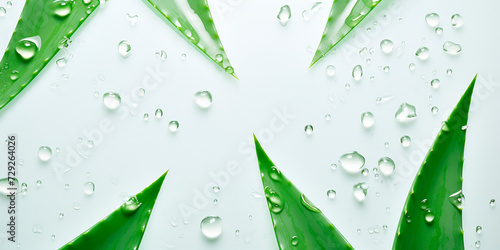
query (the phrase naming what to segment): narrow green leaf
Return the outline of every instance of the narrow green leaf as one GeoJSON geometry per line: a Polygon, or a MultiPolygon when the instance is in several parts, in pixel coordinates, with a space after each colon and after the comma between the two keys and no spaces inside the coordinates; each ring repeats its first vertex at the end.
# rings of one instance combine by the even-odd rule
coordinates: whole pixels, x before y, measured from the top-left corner
{"type": "Polygon", "coordinates": [[[96,8],[99,4],[99,0],[59,0],[49,1],[27,0],[24,7],[17,25],[2,59],[0,63],[0,110],[22,91],[36,76],[61,48],[65,46],[72,35],[96,8]]]}
{"type": "Polygon", "coordinates": [[[173,27],[204,54],[229,74],[236,78],[233,67],[231,66],[220,39],[214,24],[213,19],[206,0],[183,0],[179,1],[169,0],[147,0],[156,10],[170,22],[173,27]]]}
{"type": "Polygon", "coordinates": [[[113,249],[138,249],[140,244],[157,197],[165,177],[168,171],[149,186],[121,206],[99,222],[64,246],[60,248],[68,250],[81,249],[90,249],[95,250],[100,249],[104,250],[113,249]]]}
{"type": "Polygon", "coordinates": [[[335,0],[333,3],[325,29],[319,45],[316,51],[310,66],[311,67],[319,60],[322,58],[366,17],[374,7],[378,5],[383,0],[335,0]]]}
{"type": "Polygon", "coordinates": [[[409,193],[401,216],[394,242],[393,249],[402,249],[406,250],[417,249],[464,249],[464,244],[462,224],[462,207],[464,199],[462,192],[462,175],[464,151],[469,108],[476,79],[475,77],[448,119],[443,125],[440,132],[420,168],[409,193]]]}
{"type": "Polygon", "coordinates": [[[298,190],[275,166],[263,149],[258,141],[254,136],[255,145],[264,189],[279,246],[281,250],[292,249],[353,249],[352,247],[343,236],[323,214],[323,213],[308,200],[305,195],[298,190]]]}

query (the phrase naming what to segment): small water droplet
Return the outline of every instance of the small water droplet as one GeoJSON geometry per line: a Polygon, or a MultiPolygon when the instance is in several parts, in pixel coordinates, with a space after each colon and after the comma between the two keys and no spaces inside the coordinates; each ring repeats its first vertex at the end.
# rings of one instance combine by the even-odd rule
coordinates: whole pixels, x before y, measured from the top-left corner
{"type": "Polygon", "coordinates": [[[456,28],[460,28],[463,24],[464,22],[463,17],[459,14],[455,14],[451,16],[451,22],[452,26],[456,28]]]}
{"type": "Polygon", "coordinates": [[[126,57],[128,56],[131,50],[131,46],[129,42],[125,40],[123,40],[119,42],[118,47],[118,52],[119,52],[121,56],[126,57]]]}
{"type": "Polygon", "coordinates": [[[363,74],[362,66],[361,65],[357,65],[353,68],[352,72],[352,76],[354,79],[354,80],[358,81],[362,78],[363,74]]]}
{"type": "Polygon", "coordinates": [[[410,136],[406,135],[404,137],[403,135],[400,139],[401,145],[406,148],[410,146],[411,144],[411,140],[410,136]]]}
{"type": "Polygon", "coordinates": [[[173,133],[177,131],[179,127],[179,122],[174,120],[172,120],[171,122],[170,120],[168,127],[169,131],[173,133]]]}
{"type": "Polygon", "coordinates": [[[356,200],[361,201],[365,200],[366,196],[367,196],[368,186],[365,182],[360,182],[362,183],[358,183],[353,186],[353,194],[356,199],[356,200]]]}
{"type": "Polygon", "coordinates": [[[95,186],[93,182],[86,182],[84,185],[84,194],[89,195],[93,194],[95,189],[95,186]]]}
{"type": "Polygon", "coordinates": [[[32,229],[33,233],[42,234],[43,232],[43,226],[39,224],[34,224],[36,225],[33,225],[32,229]]]}
{"type": "Polygon", "coordinates": [[[395,96],[380,96],[382,97],[377,97],[376,99],[376,103],[379,104],[385,103],[386,102],[392,99],[395,96]]]}
{"type": "Polygon", "coordinates": [[[437,35],[441,35],[443,32],[443,28],[441,27],[437,27],[436,29],[435,27],[435,32],[437,35]]]}
{"type": "Polygon", "coordinates": [[[4,7],[0,7],[0,17],[5,16],[6,12],[6,9],[4,7]]]}
{"type": "Polygon", "coordinates": [[[385,142],[384,145],[385,148],[388,148],[389,146],[389,142],[385,142]]]}
{"type": "Polygon", "coordinates": [[[482,230],[482,226],[478,225],[476,228],[476,232],[477,234],[481,234],[482,230]]]}
{"type": "Polygon", "coordinates": [[[156,55],[163,61],[165,61],[167,58],[167,53],[163,50],[160,51],[155,53],[155,55],[156,55]]]}
{"type": "Polygon", "coordinates": [[[407,103],[402,103],[398,109],[395,114],[395,118],[400,122],[408,122],[413,120],[417,117],[416,110],[415,106],[412,105],[407,103]]]}
{"type": "Polygon", "coordinates": [[[56,63],[58,67],[64,67],[66,65],[67,61],[67,59],[65,58],[61,58],[57,60],[56,59],[56,63]]]}
{"type": "Polygon", "coordinates": [[[389,72],[390,71],[390,67],[389,66],[385,66],[383,69],[384,72],[389,72]]]}
{"type": "Polygon", "coordinates": [[[131,15],[128,13],[127,12],[126,17],[130,25],[134,26],[138,20],[138,15],[131,15]]]}
{"type": "Polygon", "coordinates": [[[291,11],[289,5],[285,5],[281,7],[279,12],[277,16],[278,19],[281,25],[284,26],[286,25],[291,17],[291,11]]]}
{"type": "Polygon", "coordinates": [[[361,119],[362,125],[366,128],[370,128],[375,124],[375,120],[374,115],[370,112],[364,112],[363,114],[362,112],[361,119]]]}
{"type": "Polygon", "coordinates": [[[365,159],[362,155],[355,151],[348,153],[342,155],[338,160],[343,169],[349,173],[359,173],[363,167],[365,163],[365,159]]]}
{"type": "Polygon", "coordinates": [[[395,169],[395,164],[393,160],[391,158],[387,157],[383,157],[379,159],[378,163],[378,167],[383,175],[388,176],[392,175],[395,169]]]}
{"type": "Polygon", "coordinates": [[[36,182],[36,186],[39,187],[42,185],[42,181],[41,180],[37,180],[36,182]]]}
{"type": "Polygon", "coordinates": [[[306,125],[304,129],[306,134],[307,135],[311,135],[313,132],[313,126],[311,125],[306,125]]]}
{"type": "Polygon", "coordinates": [[[336,191],[332,189],[330,190],[328,190],[327,193],[327,197],[330,199],[334,199],[336,195],[336,191]]]}
{"type": "Polygon", "coordinates": [[[272,179],[276,181],[280,181],[281,179],[282,174],[280,170],[275,166],[271,167],[269,171],[269,175],[271,178],[272,179]]]}
{"type": "Polygon", "coordinates": [[[121,98],[119,94],[117,93],[112,92],[108,92],[103,95],[103,102],[106,108],[107,108],[110,110],[115,110],[120,106],[121,102],[121,98]]]}
{"type": "Polygon", "coordinates": [[[328,65],[326,68],[326,72],[327,76],[332,77],[336,74],[336,70],[335,66],[331,65],[328,65]]]}
{"type": "Polygon", "coordinates": [[[26,195],[28,190],[28,187],[26,183],[22,183],[21,185],[20,194],[22,195],[26,195]]]}
{"type": "Polygon", "coordinates": [[[476,244],[474,244],[477,249],[479,249],[481,247],[481,243],[479,240],[474,243],[476,244]]]}
{"type": "Polygon", "coordinates": [[[430,55],[430,51],[427,47],[423,46],[418,49],[417,50],[415,54],[420,60],[424,61],[428,59],[430,55]]]}
{"type": "Polygon", "coordinates": [[[436,106],[432,106],[431,108],[431,112],[433,115],[437,115],[438,111],[439,113],[439,108],[436,106]]]}
{"type": "Polygon", "coordinates": [[[271,187],[267,186],[265,189],[265,194],[268,204],[268,206],[271,212],[277,214],[281,213],[285,205],[284,201],[281,198],[271,187]]]}
{"type": "Polygon", "coordinates": [[[301,194],[301,204],[307,209],[312,212],[321,213],[321,210],[315,206],[313,204],[304,194],[301,194]]]}
{"type": "Polygon", "coordinates": [[[325,120],[328,121],[332,120],[331,119],[331,115],[330,114],[326,114],[325,116],[325,120]]]}
{"type": "Polygon", "coordinates": [[[358,234],[361,233],[361,229],[358,229],[356,230],[358,234]]]}
{"type": "Polygon", "coordinates": [[[66,190],[69,189],[69,184],[65,184],[65,188],[66,190]]]}
{"type": "Polygon", "coordinates": [[[449,197],[450,201],[457,209],[462,210],[464,205],[465,199],[465,197],[461,190],[455,193],[450,195],[449,197]]]}
{"type": "Polygon", "coordinates": [[[74,5],[74,0],[56,0],[52,2],[51,6],[53,13],[56,17],[62,18],[66,17],[71,13],[73,5],[74,5]]]}
{"type": "Polygon", "coordinates": [[[337,164],[333,163],[331,165],[332,170],[336,170],[337,168],[337,164]]]}
{"type": "Polygon", "coordinates": [[[138,96],[143,97],[146,93],[145,89],[143,88],[139,88],[136,93],[137,93],[138,96]]]}
{"type": "Polygon", "coordinates": [[[46,162],[50,160],[52,156],[52,149],[50,147],[46,146],[42,146],[39,148],[38,155],[39,159],[43,162],[46,162]]]}
{"type": "Polygon", "coordinates": [[[440,84],[440,80],[438,79],[433,79],[431,82],[431,86],[435,89],[437,89],[438,88],[440,84]]]}
{"type": "Polygon", "coordinates": [[[210,92],[208,91],[199,91],[194,94],[195,103],[200,107],[200,108],[205,109],[209,108],[212,104],[212,96],[210,92]]]}
{"type": "Polygon", "coordinates": [[[241,231],[237,229],[236,231],[235,229],[235,235],[238,236],[240,232],[241,231]]]}
{"type": "Polygon", "coordinates": [[[436,13],[430,13],[426,15],[425,18],[426,23],[431,27],[435,27],[439,24],[440,18],[438,14],[436,13]]]}
{"type": "Polygon", "coordinates": [[[363,168],[361,172],[363,176],[367,176],[369,172],[370,171],[366,168],[363,168]]]}
{"type": "Polygon", "coordinates": [[[443,45],[443,49],[446,53],[451,55],[455,55],[459,54],[462,50],[462,46],[461,45],[450,41],[445,41],[443,45]]]}
{"type": "Polygon", "coordinates": [[[234,68],[232,66],[228,66],[225,68],[225,72],[229,74],[234,74],[234,68]]]}
{"type": "Polygon", "coordinates": [[[143,118],[146,122],[149,118],[149,115],[150,114],[146,113],[143,115],[143,118]]]}
{"type": "Polygon", "coordinates": [[[297,236],[293,236],[291,240],[291,244],[294,246],[297,246],[299,243],[299,238],[297,236]]]}
{"type": "Polygon", "coordinates": [[[429,224],[433,222],[434,218],[435,217],[433,212],[431,211],[433,210],[427,209],[424,214],[424,218],[427,223],[429,224]]]}
{"type": "Polygon", "coordinates": [[[223,61],[223,55],[221,54],[217,54],[215,58],[216,62],[218,63],[222,63],[223,61]]]}
{"type": "Polygon", "coordinates": [[[120,209],[122,213],[126,216],[129,216],[135,213],[142,204],[142,203],[139,202],[136,196],[133,196],[131,197],[121,205],[120,209]]]}
{"type": "Polygon", "coordinates": [[[62,213],[61,214],[60,212],[59,217],[61,220],[64,216],[64,214],[62,213]]]}
{"type": "Polygon", "coordinates": [[[447,75],[452,75],[453,71],[452,69],[447,69],[446,72],[447,75]]]}
{"type": "Polygon", "coordinates": [[[201,221],[200,226],[201,231],[204,236],[209,239],[215,239],[219,237],[221,235],[222,231],[222,220],[220,217],[216,216],[207,216],[201,221]]]}
{"type": "Polygon", "coordinates": [[[163,110],[159,108],[157,109],[156,109],[155,113],[155,117],[159,119],[163,116],[163,110]]]}
{"type": "Polygon", "coordinates": [[[415,64],[414,63],[410,63],[409,65],[409,69],[410,71],[414,71],[415,69],[415,64]]]}
{"type": "Polygon", "coordinates": [[[218,193],[220,191],[220,187],[218,186],[213,186],[212,189],[214,193],[218,193]]]}
{"type": "Polygon", "coordinates": [[[387,39],[385,39],[380,42],[380,47],[382,51],[386,54],[389,54],[393,52],[394,48],[394,44],[391,40],[387,39]]]}
{"type": "Polygon", "coordinates": [[[496,202],[495,199],[491,199],[489,203],[491,207],[494,207],[496,202]]]}

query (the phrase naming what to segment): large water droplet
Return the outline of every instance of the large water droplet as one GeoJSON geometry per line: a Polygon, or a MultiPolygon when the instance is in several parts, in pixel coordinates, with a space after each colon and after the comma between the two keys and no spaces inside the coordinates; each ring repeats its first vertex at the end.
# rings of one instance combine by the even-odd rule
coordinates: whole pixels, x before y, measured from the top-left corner
{"type": "Polygon", "coordinates": [[[123,203],[121,207],[121,211],[125,216],[129,216],[135,213],[142,204],[142,203],[139,202],[136,196],[132,196],[134,197],[130,197],[127,201],[123,203]]]}
{"type": "Polygon", "coordinates": [[[355,151],[348,153],[342,155],[339,159],[339,163],[343,168],[343,169],[349,173],[359,173],[363,167],[365,163],[365,159],[362,155],[355,151]]]}
{"type": "Polygon", "coordinates": [[[58,17],[63,18],[67,16],[71,13],[74,4],[74,0],[56,0],[52,2],[51,7],[52,10],[54,15],[58,17]]]}
{"type": "Polygon", "coordinates": [[[216,216],[207,216],[201,221],[200,226],[201,231],[204,236],[209,239],[215,239],[219,237],[221,235],[222,231],[222,220],[220,217],[216,216]]]}
{"type": "Polygon", "coordinates": [[[130,51],[131,51],[131,46],[129,42],[125,40],[123,40],[119,42],[118,47],[118,52],[119,52],[121,56],[126,57],[128,56],[130,51]]]}
{"type": "Polygon", "coordinates": [[[411,144],[411,138],[409,136],[405,135],[406,136],[402,136],[400,139],[401,145],[406,148],[407,146],[408,148],[411,144]]]}
{"type": "Polygon", "coordinates": [[[196,103],[200,108],[205,109],[209,108],[211,106],[212,102],[212,96],[210,92],[208,91],[199,91],[194,94],[195,103],[196,103]]]}
{"type": "Polygon", "coordinates": [[[6,196],[10,194],[11,190],[9,190],[10,188],[17,189],[18,189],[19,185],[19,183],[17,179],[15,178],[11,178],[9,181],[9,178],[4,178],[0,179],[0,194],[1,194],[6,196]]]}
{"type": "Polygon", "coordinates": [[[430,55],[430,51],[427,47],[423,46],[418,49],[417,50],[415,54],[420,60],[424,61],[428,59],[430,55]]]}
{"type": "Polygon", "coordinates": [[[395,118],[400,122],[406,122],[414,120],[417,117],[416,110],[415,106],[412,105],[407,103],[402,103],[398,109],[395,114],[395,118]]]}
{"type": "Polygon", "coordinates": [[[277,214],[281,213],[285,205],[284,201],[281,198],[273,189],[268,186],[265,189],[265,195],[268,202],[268,206],[271,212],[277,214]]]}
{"type": "Polygon", "coordinates": [[[357,65],[353,68],[352,73],[352,77],[357,81],[359,81],[363,75],[363,70],[361,65],[357,65]]]}
{"type": "Polygon", "coordinates": [[[312,212],[321,213],[321,210],[312,204],[312,202],[303,194],[301,194],[301,204],[307,209],[312,212]]]}
{"type": "Polygon", "coordinates": [[[463,17],[459,14],[455,14],[451,16],[451,23],[453,27],[458,28],[462,26],[464,22],[463,17]]]}
{"type": "Polygon", "coordinates": [[[391,40],[387,39],[385,39],[380,42],[380,47],[382,51],[386,54],[391,54],[394,49],[394,44],[391,40]]]}
{"type": "Polygon", "coordinates": [[[291,17],[291,11],[289,5],[285,5],[281,7],[279,12],[277,16],[278,19],[281,24],[281,25],[285,26],[288,22],[291,17]]]}
{"type": "Polygon", "coordinates": [[[36,37],[31,37],[23,39],[16,43],[15,49],[18,55],[25,60],[29,60],[33,58],[36,53],[39,49],[41,45],[41,40],[39,36],[34,36],[36,37]]]}
{"type": "Polygon", "coordinates": [[[52,149],[50,147],[46,146],[42,146],[39,148],[38,155],[39,159],[43,162],[46,162],[50,160],[52,156],[52,149]]]}
{"type": "Polygon", "coordinates": [[[299,238],[297,236],[293,236],[291,240],[291,244],[294,246],[297,246],[299,243],[299,238]]]}
{"type": "Polygon", "coordinates": [[[336,71],[336,70],[335,66],[331,65],[328,65],[326,68],[326,72],[327,76],[332,77],[335,75],[336,71]]]}
{"type": "Polygon", "coordinates": [[[450,41],[445,41],[443,45],[443,50],[447,53],[451,55],[455,55],[459,54],[462,50],[462,49],[461,45],[450,41]]]}
{"type": "Polygon", "coordinates": [[[395,169],[395,164],[393,160],[391,158],[387,157],[381,157],[378,162],[378,166],[382,174],[386,176],[392,175],[395,169]]]}
{"type": "Polygon", "coordinates": [[[306,125],[304,129],[304,130],[306,134],[307,135],[311,135],[313,133],[313,129],[314,130],[312,125],[306,125]]]}
{"type": "Polygon", "coordinates": [[[332,189],[333,190],[328,190],[327,193],[327,197],[330,199],[334,199],[336,195],[336,191],[332,189]]]}
{"type": "Polygon", "coordinates": [[[84,190],[83,190],[86,195],[90,195],[94,193],[95,189],[95,186],[93,182],[86,182],[84,185],[84,190]]]}
{"type": "Polygon", "coordinates": [[[449,196],[450,201],[457,209],[462,210],[465,201],[465,197],[461,190],[449,196]]]}
{"type": "Polygon", "coordinates": [[[425,20],[428,25],[432,27],[436,27],[439,23],[440,19],[439,15],[436,13],[430,13],[425,16],[425,20]]]}
{"type": "Polygon", "coordinates": [[[375,120],[374,115],[370,112],[366,112],[361,115],[361,119],[362,125],[366,128],[370,128],[375,124],[375,120]]]}
{"type": "Polygon", "coordinates": [[[362,201],[366,198],[368,189],[368,185],[364,182],[360,182],[362,183],[358,183],[353,186],[353,194],[357,201],[362,201]]]}
{"type": "Polygon", "coordinates": [[[120,106],[121,102],[121,98],[119,94],[117,93],[112,92],[108,92],[103,95],[103,102],[106,108],[107,108],[110,110],[114,110],[118,108],[120,106]]]}
{"type": "Polygon", "coordinates": [[[424,213],[424,217],[425,221],[429,224],[433,222],[434,218],[435,217],[433,212],[431,211],[433,210],[427,209],[424,213]]]}
{"type": "Polygon", "coordinates": [[[173,120],[169,122],[168,127],[169,131],[173,133],[177,131],[179,127],[179,122],[174,120],[173,120]]]}

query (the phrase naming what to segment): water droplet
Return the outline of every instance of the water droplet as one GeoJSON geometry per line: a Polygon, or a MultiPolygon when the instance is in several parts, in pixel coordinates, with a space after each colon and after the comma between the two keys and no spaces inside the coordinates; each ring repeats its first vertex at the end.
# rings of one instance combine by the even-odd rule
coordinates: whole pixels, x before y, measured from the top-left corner
{"type": "Polygon", "coordinates": [[[423,46],[418,49],[417,50],[415,54],[420,60],[424,61],[428,59],[430,55],[430,51],[427,47],[423,46]]]}
{"type": "Polygon", "coordinates": [[[17,53],[21,58],[25,60],[29,60],[33,58],[37,51],[38,51],[39,47],[36,42],[37,42],[41,41],[39,36],[35,36],[37,37],[28,38],[21,40],[16,44],[15,49],[17,53]]]}
{"type": "Polygon", "coordinates": [[[447,75],[452,75],[453,72],[452,69],[447,69],[446,72],[447,75]]]}
{"type": "Polygon", "coordinates": [[[126,201],[122,204],[120,209],[122,213],[126,216],[129,216],[135,213],[142,204],[142,203],[139,202],[136,196],[132,196],[126,201]]]}
{"type": "Polygon", "coordinates": [[[268,206],[271,212],[277,214],[281,213],[285,205],[284,201],[281,198],[271,187],[267,186],[265,189],[265,194],[268,204],[268,206]]]}
{"type": "Polygon", "coordinates": [[[479,249],[481,247],[481,243],[479,240],[474,243],[476,244],[474,244],[477,249],[479,249]]]}
{"type": "Polygon", "coordinates": [[[390,67],[389,66],[385,66],[383,69],[384,72],[389,72],[390,71],[390,67]]]}
{"type": "Polygon", "coordinates": [[[222,231],[222,220],[220,217],[216,216],[207,216],[201,221],[200,226],[201,231],[204,236],[209,239],[215,239],[219,237],[221,235],[222,231]]]}
{"type": "Polygon", "coordinates": [[[330,114],[326,114],[325,116],[325,120],[328,121],[332,120],[331,119],[331,115],[330,114]]]}
{"type": "Polygon", "coordinates": [[[61,214],[60,212],[59,217],[61,220],[64,216],[64,214],[62,213],[61,214]]]}
{"type": "Polygon", "coordinates": [[[384,145],[385,148],[388,148],[389,146],[389,142],[385,142],[384,145]]]}
{"type": "Polygon", "coordinates": [[[361,172],[363,176],[367,176],[369,172],[370,171],[366,168],[363,168],[361,172]]]}
{"type": "Polygon", "coordinates": [[[414,63],[410,63],[409,65],[409,69],[410,71],[414,71],[415,69],[415,64],[414,63]]]}
{"type": "Polygon", "coordinates": [[[225,72],[229,74],[234,74],[234,68],[232,66],[228,66],[225,68],[225,72]]]}
{"type": "Polygon", "coordinates": [[[179,122],[174,120],[172,120],[171,122],[170,120],[168,127],[169,131],[173,133],[177,131],[179,127],[179,122]]]}
{"type": "Polygon", "coordinates": [[[491,207],[494,207],[495,205],[495,201],[496,203],[495,199],[491,199],[489,203],[491,207]]]}
{"type": "Polygon", "coordinates": [[[51,239],[54,240],[56,236],[54,234],[53,236],[52,234],[51,239]]]}
{"type": "Polygon", "coordinates": [[[118,108],[120,106],[121,102],[121,98],[119,94],[117,93],[112,92],[108,92],[103,95],[103,102],[106,108],[107,108],[110,110],[114,110],[118,108]]]}
{"type": "Polygon", "coordinates": [[[363,48],[359,51],[359,55],[363,56],[365,54],[367,54],[365,53],[369,50],[367,49],[369,48],[365,47],[363,48]]]}
{"type": "Polygon", "coordinates": [[[159,119],[163,116],[163,110],[159,108],[157,109],[156,109],[155,113],[155,117],[159,119]]]}
{"type": "Polygon", "coordinates": [[[37,180],[36,182],[36,186],[39,187],[42,185],[42,181],[41,180],[37,180]]]}
{"type": "Polygon", "coordinates": [[[129,42],[125,40],[123,40],[119,42],[118,47],[118,52],[119,52],[121,56],[126,57],[128,56],[131,50],[131,46],[129,42]]]}
{"type": "Polygon", "coordinates": [[[333,163],[331,165],[332,170],[336,170],[337,168],[337,164],[333,163]]]}
{"type": "Polygon", "coordinates": [[[386,102],[392,99],[395,96],[380,96],[382,97],[377,97],[376,99],[376,103],[379,104],[385,103],[386,102]]]}
{"type": "Polygon", "coordinates": [[[327,193],[327,197],[330,199],[334,199],[336,195],[336,191],[332,189],[333,190],[328,190],[327,193]]]}
{"type": "Polygon", "coordinates": [[[476,228],[476,232],[477,234],[481,234],[482,230],[482,228],[479,224],[476,228]]]}
{"type": "Polygon", "coordinates": [[[378,162],[378,166],[382,174],[386,176],[391,176],[395,169],[395,164],[393,160],[391,158],[387,157],[381,157],[378,162]]]}
{"type": "Polygon", "coordinates": [[[144,88],[139,88],[136,93],[137,93],[138,96],[143,97],[144,96],[146,92],[144,88]]]}
{"type": "Polygon", "coordinates": [[[212,96],[210,92],[208,91],[199,91],[194,94],[195,103],[196,103],[200,108],[205,109],[209,108],[211,106],[212,102],[212,96]]]}
{"type": "Polygon", "coordinates": [[[435,27],[435,32],[437,35],[441,35],[443,32],[443,28],[439,27],[437,27],[436,29],[435,27]]]}
{"type": "Polygon", "coordinates": [[[93,194],[94,190],[95,190],[95,186],[93,182],[86,182],[84,185],[84,190],[83,190],[86,195],[90,195],[93,194]]]}
{"type": "Polygon", "coordinates": [[[235,229],[235,235],[238,236],[240,232],[241,231],[237,229],[236,231],[235,229]]]}
{"type": "Polygon", "coordinates": [[[65,188],[66,190],[69,189],[69,184],[65,184],[65,188]]]}
{"type": "Polygon", "coordinates": [[[383,225],[382,227],[384,230],[388,230],[388,226],[387,225],[383,225]]]}
{"type": "Polygon", "coordinates": [[[406,148],[410,146],[411,144],[411,138],[409,136],[405,135],[406,136],[402,136],[400,139],[401,145],[406,148]]]}
{"type": "Polygon", "coordinates": [[[15,178],[11,178],[9,181],[9,178],[4,178],[0,179],[0,194],[5,195],[5,196],[9,195],[11,190],[8,189],[10,188],[18,188],[19,184],[18,180],[15,178]]]}
{"type": "Polygon", "coordinates": [[[54,15],[58,17],[63,18],[67,16],[71,13],[74,2],[73,0],[56,0],[52,2],[51,7],[54,15]]]}
{"type": "Polygon", "coordinates": [[[366,198],[368,189],[368,185],[366,183],[362,182],[360,183],[358,183],[353,186],[353,194],[357,201],[362,201],[366,198]]]}
{"type": "Polygon", "coordinates": [[[438,14],[436,13],[430,13],[426,15],[425,18],[426,23],[431,27],[435,27],[439,24],[440,18],[438,14]]]}
{"type": "Polygon", "coordinates": [[[335,75],[336,71],[336,70],[335,66],[331,65],[328,65],[326,68],[326,72],[327,76],[332,77],[335,75]]]}
{"type": "Polygon", "coordinates": [[[181,59],[184,60],[186,59],[187,55],[184,53],[181,54],[181,59]]]}
{"type": "Polygon", "coordinates": [[[163,61],[165,61],[167,58],[167,53],[163,50],[160,51],[155,53],[155,55],[156,55],[163,61]]]}
{"type": "Polygon", "coordinates": [[[380,42],[380,47],[382,51],[386,54],[391,54],[394,49],[394,44],[391,40],[387,39],[385,39],[380,42]]]}
{"type": "Polygon", "coordinates": [[[361,229],[358,229],[356,230],[358,234],[361,233],[361,229]]]}
{"type": "Polygon", "coordinates": [[[455,55],[459,54],[462,50],[462,46],[461,45],[450,41],[445,41],[443,45],[443,50],[447,53],[451,55],[455,55]]]}
{"type": "Polygon", "coordinates": [[[434,116],[435,115],[438,113],[439,109],[437,106],[432,106],[431,108],[431,112],[434,116]]]}
{"type": "Polygon", "coordinates": [[[451,16],[451,22],[452,26],[456,28],[460,28],[463,24],[464,22],[463,17],[459,14],[455,14],[451,16]]]}
{"type": "Polygon", "coordinates": [[[363,167],[365,163],[365,159],[362,155],[355,151],[348,153],[342,155],[339,159],[339,163],[342,167],[343,169],[349,173],[359,173],[363,167]]]}
{"type": "Polygon", "coordinates": [[[221,54],[217,54],[215,58],[216,62],[218,63],[222,63],[223,61],[223,55],[221,54]]]}
{"type": "Polygon", "coordinates": [[[39,148],[38,155],[39,159],[43,162],[46,162],[50,160],[52,156],[52,149],[50,147],[46,146],[42,146],[39,148]]]}
{"type": "Polygon", "coordinates": [[[361,67],[361,65],[357,65],[353,68],[352,73],[352,77],[357,81],[359,81],[363,75],[362,65],[361,67]]]}
{"type": "Polygon", "coordinates": [[[465,200],[465,196],[463,195],[462,190],[459,191],[449,196],[450,201],[457,209],[462,210],[464,205],[465,200]]]}
{"type": "Polygon", "coordinates": [[[282,174],[280,170],[275,166],[271,167],[269,171],[269,175],[271,178],[272,179],[276,181],[280,181],[281,179],[282,174]]]}
{"type": "Polygon", "coordinates": [[[430,224],[431,223],[433,222],[434,218],[435,217],[433,212],[431,211],[433,210],[427,209],[424,214],[424,218],[426,222],[430,224]]]}
{"type": "Polygon", "coordinates": [[[304,129],[306,134],[307,135],[311,135],[313,132],[313,126],[311,125],[306,125],[304,129]]]}
{"type": "Polygon", "coordinates": [[[146,113],[143,115],[143,118],[146,122],[149,118],[149,115],[150,114],[146,113]]]}
{"type": "Polygon", "coordinates": [[[375,124],[375,120],[374,115],[370,112],[364,112],[363,114],[362,112],[361,119],[362,125],[366,128],[370,128],[375,124]]]}
{"type": "Polygon", "coordinates": [[[64,67],[66,65],[67,61],[67,59],[65,58],[61,58],[57,60],[56,59],[56,63],[58,67],[64,67]]]}
{"type": "Polygon", "coordinates": [[[34,224],[36,225],[33,225],[32,229],[33,233],[42,234],[43,232],[43,226],[39,224],[34,224]]]}
{"type": "Polygon", "coordinates": [[[212,186],[214,187],[212,189],[214,193],[218,193],[220,191],[220,187],[216,186],[212,186]]]}
{"type": "Polygon", "coordinates": [[[21,185],[20,194],[22,195],[26,195],[28,190],[28,187],[26,183],[22,183],[21,185]]]}
{"type": "Polygon", "coordinates": [[[440,80],[438,79],[433,79],[431,82],[431,86],[435,89],[437,89],[438,88],[440,84],[440,80]]]}
{"type": "Polygon", "coordinates": [[[0,17],[5,16],[6,12],[6,9],[4,7],[0,7],[0,17]]]}
{"type": "Polygon", "coordinates": [[[299,238],[297,236],[293,236],[291,240],[291,244],[294,246],[297,246],[299,243],[299,238]]]}
{"type": "Polygon", "coordinates": [[[301,194],[301,204],[307,209],[312,212],[321,213],[321,210],[312,204],[312,202],[303,194],[301,194]]]}
{"type": "Polygon", "coordinates": [[[417,117],[416,110],[415,106],[412,105],[407,103],[402,103],[398,109],[395,114],[395,118],[400,122],[408,122],[413,120],[417,117]]]}
{"type": "Polygon", "coordinates": [[[138,15],[131,15],[128,13],[127,12],[126,17],[127,19],[130,24],[130,25],[134,26],[138,20],[138,15]]]}
{"type": "Polygon", "coordinates": [[[291,11],[289,5],[285,5],[281,7],[279,12],[277,16],[278,19],[281,25],[284,26],[286,25],[291,17],[291,11]]]}

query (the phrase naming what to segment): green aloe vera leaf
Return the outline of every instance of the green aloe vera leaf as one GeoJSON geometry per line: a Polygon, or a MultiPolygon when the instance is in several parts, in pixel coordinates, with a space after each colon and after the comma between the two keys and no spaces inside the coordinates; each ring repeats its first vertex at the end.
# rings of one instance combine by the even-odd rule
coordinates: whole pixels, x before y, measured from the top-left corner
{"type": "Polygon", "coordinates": [[[67,244],[60,248],[69,250],[76,249],[100,249],[104,250],[113,249],[138,249],[144,234],[150,215],[155,203],[165,177],[168,171],[149,186],[121,206],[106,217],[67,244]]]}
{"type": "Polygon", "coordinates": [[[41,71],[44,67],[56,54],[59,50],[68,44],[68,40],[96,8],[99,4],[99,0],[55,0],[51,1],[27,0],[24,7],[14,32],[0,63],[0,110],[4,107],[26,87],[41,71]]]}
{"type": "Polygon", "coordinates": [[[219,37],[207,2],[206,0],[184,0],[180,1],[168,0],[147,0],[157,11],[171,23],[175,29],[197,48],[219,66],[227,73],[231,75],[237,79],[234,70],[229,61],[219,37]]]}
{"type": "Polygon", "coordinates": [[[292,249],[353,249],[351,245],[323,214],[320,209],[314,206],[280,171],[269,158],[254,135],[255,146],[264,189],[278,244],[281,250],[292,249]]]}
{"type": "Polygon", "coordinates": [[[311,67],[322,58],[334,47],[370,13],[372,9],[376,7],[382,0],[335,0],[333,3],[322,38],[313,58],[310,67],[311,67]]]}
{"type": "Polygon", "coordinates": [[[462,175],[466,134],[466,127],[471,99],[476,79],[475,77],[451,114],[448,119],[443,125],[439,133],[420,168],[409,193],[400,219],[394,242],[393,249],[464,249],[464,244],[462,224],[462,209],[464,198],[462,191],[462,175]]]}

